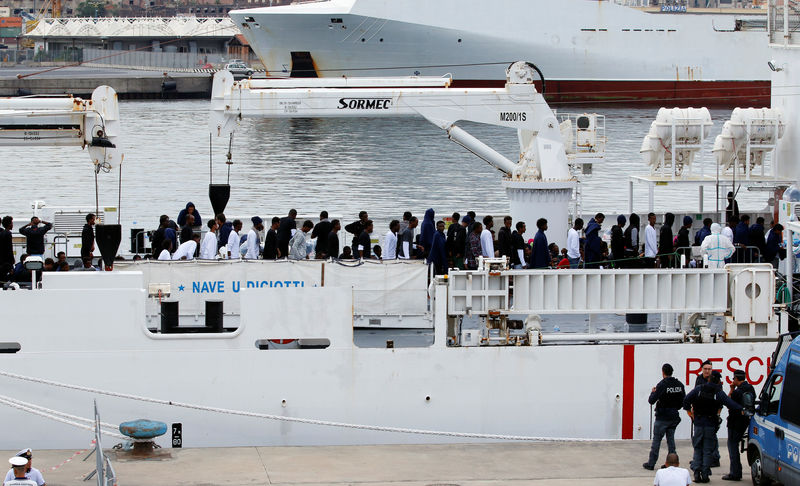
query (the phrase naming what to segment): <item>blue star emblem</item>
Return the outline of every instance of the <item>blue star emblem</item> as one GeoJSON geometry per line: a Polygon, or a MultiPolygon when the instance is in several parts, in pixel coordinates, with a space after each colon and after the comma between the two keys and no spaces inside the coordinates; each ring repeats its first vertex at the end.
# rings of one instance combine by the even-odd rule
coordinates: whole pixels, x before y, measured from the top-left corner
{"type": "Polygon", "coordinates": [[[182,292],[185,290],[185,286],[183,285],[179,285],[178,290],[182,292]]]}

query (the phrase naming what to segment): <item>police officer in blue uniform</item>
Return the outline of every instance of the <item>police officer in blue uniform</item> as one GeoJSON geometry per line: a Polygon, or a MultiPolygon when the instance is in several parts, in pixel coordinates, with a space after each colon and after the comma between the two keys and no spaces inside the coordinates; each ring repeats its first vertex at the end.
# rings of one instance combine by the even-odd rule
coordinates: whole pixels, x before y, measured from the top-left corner
{"type": "Polygon", "coordinates": [[[713,373],[710,377],[709,382],[693,389],[686,397],[683,404],[684,408],[692,419],[694,424],[692,439],[694,451],[692,466],[696,483],[708,483],[713,457],[714,446],[717,440],[718,412],[723,406],[727,407],[731,414],[741,414],[742,406],[735,402],[721,390],[720,373],[713,373]]]}
{"type": "Polygon", "coordinates": [[[729,473],[721,478],[728,481],[739,481],[742,477],[742,467],[739,446],[744,434],[747,430],[749,423],[749,419],[754,408],[756,393],[754,387],[746,381],[746,374],[744,370],[735,370],[733,376],[733,380],[730,386],[730,390],[729,395],[732,400],[743,407],[745,413],[741,414],[731,413],[727,419],[728,435],[727,445],[730,458],[730,469],[729,473]]]}
{"type": "Polygon", "coordinates": [[[674,437],[675,431],[681,420],[679,413],[686,395],[684,385],[677,379],[673,377],[673,367],[667,363],[662,366],[662,380],[653,388],[648,400],[651,405],[655,404],[655,421],[653,431],[653,439],[648,462],[643,463],[643,469],[654,470],[658,457],[662,438],[666,435],[667,444],[669,453],[675,453],[676,449],[674,437]]]}

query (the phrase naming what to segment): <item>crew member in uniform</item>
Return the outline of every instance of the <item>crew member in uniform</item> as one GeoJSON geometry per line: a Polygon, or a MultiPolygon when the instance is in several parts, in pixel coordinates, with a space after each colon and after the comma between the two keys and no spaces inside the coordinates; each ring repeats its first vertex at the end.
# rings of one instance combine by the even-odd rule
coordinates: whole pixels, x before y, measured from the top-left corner
{"type": "Polygon", "coordinates": [[[720,374],[712,373],[708,383],[694,388],[686,397],[683,404],[694,423],[692,438],[694,453],[692,464],[695,482],[700,483],[709,482],[709,478],[714,448],[717,439],[718,411],[725,405],[731,414],[741,414],[742,406],[735,402],[720,389],[720,374]]]}
{"type": "Polygon", "coordinates": [[[677,379],[673,377],[673,368],[668,362],[662,366],[662,380],[653,388],[648,400],[651,405],[655,403],[655,421],[653,431],[653,439],[648,462],[643,463],[643,469],[654,470],[659,454],[662,439],[666,434],[666,439],[669,453],[675,453],[676,449],[674,437],[675,431],[681,420],[679,413],[686,395],[684,385],[677,379]]]}
{"type": "Polygon", "coordinates": [[[745,413],[740,415],[735,413],[730,414],[727,420],[728,434],[727,442],[730,461],[730,472],[722,477],[723,480],[738,481],[742,479],[742,467],[739,446],[744,434],[747,430],[749,423],[749,415],[752,411],[754,406],[756,394],[754,387],[746,381],[746,373],[742,370],[735,370],[733,376],[733,380],[730,386],[730,390],[729,395],[732,400],[743,407],[745,413]]]}
{"type": "Polygon", "coordinates": [[[8,460],[12,466],[12,468],[7,475],[7,479],[10,475],[10,478],[4,482],[4,486],[36,486],[37,482],[26,478],[25,470],[28,461],[24,457],[14,456],[8,460]]]}
{"type": "MultiPolygon", "coordinates": [[[[32,483],[24,483],[15,482],[9,484],[19,485],[29,485],[43,486],[46,484],[40,471],[32,466],[32,450],[29,448],[25,448],[17,453],[16,458],[24,459],[23,468],[23,475],[25,479],[32,481],[32,483]]],[[[4,485],[10,481],[15,480],[15,470],[9,470],[4,480],[4,485]]]]}

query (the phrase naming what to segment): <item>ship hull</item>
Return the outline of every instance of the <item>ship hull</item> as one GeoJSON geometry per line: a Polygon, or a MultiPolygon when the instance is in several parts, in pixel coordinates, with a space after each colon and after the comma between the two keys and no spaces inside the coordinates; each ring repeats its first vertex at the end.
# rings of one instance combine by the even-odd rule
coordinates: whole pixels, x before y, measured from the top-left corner
{"type": "Polygon", "coordinates": [[[720,15],[666,15],[650,14],[605,2],[587,2],[583,0],[536,1],[508,0],[499,4],[480,2],[404,2],[400,5],[370,0],[347,0],[234,11],[230,14],[270,73],[303,76],[367,76],[452,75],[455,80],[486,85],[504,81],[502,66],[519,59],[534,62],[553,85],[552,101],[647,101],[665,97],[684,103],[709,98],[716,104],[758,101],[760,106],[768,102],[767,44],[764,31],[736,31],[735,17],[720,15]]]}
{"type": "MultiPolygon", "coordinates": [[[[653,415],[647,399],[653,386],[661,379],[661,364],[671,362],[677,377],[691,388],[704,360],[709,358],[727,381],[735,369],[743,369],[757,388],[765,379],[774,342],[699,344],[640,344],[454,347],[447,345],[446,289],[438,285],[431,303],[435,340],[431,346],[412,348],[362,348],[353,342],[354,294],[350,287],[242,287],[238,315],[225,314],[227,332],[207,334],[157,334],[160,316],[146,310],[150,300],[139,276],[119,275],[82,275],[56,288],[33,291],[0,292],[0,303],[7,325],[0,332],[1,343],[20,343],[20,351],[0,354],[0,381],[5,396],[77,416],[91,417],[95,398],[103,421],[114,424],[142,417],[182,426],[184,447],[279,445],[430,443],[486,440],[479,436],[454,436],[446,433],[490,434],[547,438],[602,439],[649,439],[653,415]],[[265,339],[326,338],[331,345],[324,349],[264,349],[257,344],[265,339]],[[428,435],[285,421],[280,419],[302,418],[368,426],[408,428],[445,433],[428,435]],[[44,379],[52,383],[38,383],[28,378],[44,379]]],[[[90,432],[3,405],[0,410],[5,432],[0,439],[0,448],[13,450],[20,436],[33,448],[84,448],[92,436],[90,432]]],[[[683,419],[676,437],[689,438],[690,420],[683,419]]],[[[219,268],[209,267],[198,279],[212,281],[219,268]]],[[[158,439],[159,444],[170,446],[170,437],[158,439]]]]}

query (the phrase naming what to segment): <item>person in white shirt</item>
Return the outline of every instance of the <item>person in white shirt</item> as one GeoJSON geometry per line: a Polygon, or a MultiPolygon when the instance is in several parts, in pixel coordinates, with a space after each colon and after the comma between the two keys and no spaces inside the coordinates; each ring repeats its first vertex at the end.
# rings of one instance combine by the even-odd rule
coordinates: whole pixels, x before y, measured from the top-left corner
{"type": "Polygon", "coordinates": [[[29,448],[18,452],[16,456],[12,457],[9,461],[13,467],[6,474],[3,484],[25,486],[29,485],[34,486],[45,486],[45,481],[40,471],[32,466],[32,450],[29,448]],[[21,479],[14,480],[18,477],[21,479]]]}
{"type": "Polygon", "coordinates": [[[313,229],[313,222],[310,220],[305,220],[300,230],[294,233],[289,242],[289,254],[288,258],[291,260],[299,260],[308,259],[308,251],[306,235],[313,229]]]}
{"type": "Polygon", "coordinates": [[[239,233],[241,230],[243,225],[242,221],[237,219],[233,221],[233,226],[228,238],[228,241],[225,252],[228,259],[241,259],[240,246],[240,239],[239,233]]]}
{"type": "Polygon", "coordinates": [[[567,243],[567,256],[571,269],[577,269],[579,266],[581,257],[580,248],[580,232],[583,228],[584,222],[580,217],[575,220],[574,226],[568,230],[567,243]]]}
{"type": "Polygon", "coordinates": [[[398,240],[397,235],[400,225],[399,220],[392,220],[389,227],[389,231],[385,234],[384,239],[383,246],[382,260],[393,260],[397,258],[397,244],[398,240]]]}
{"type": "Polygon", "coordinates": [[[203,238],[199,254],[199,258],[205,260],[212,260],[216,259],[218,252],[218,248],[216,232],[218,228],[216,219],[210,219],[207,224],[209,230],[203,238]]]}
{"type": "Polygon", "coordinates": [[[668,453],[666,460],[666,467],[658,470],[656,473],[654,480],[654,486],[687,486],[692,484],[691,476],[688,470],[679,467],[679,459],[677,453],[668,453]]]}
{"type": "Polygon", "coordinates": [[[168,261],[172,260],[172,256],[170,251],[172,248],[172,244],[171,240],[167,239],[162,242],[162,250],[158,257],[158,261],[168,261]]]}
{"type": "Polygon", "coordinates": [[[482,252],[482,256],[489,258],[495,258],[494,245],[494,239],[490,230],[493,226],[493,220],[492,216],[485,216],[483,220],[484,228],[481,234],[480,239],[482,252]]]}
{"type": "Polygon", "coordinates": [[[258,259],[261,251],[259,232],[264,230],[262,218],[255,216],[251,218],[253,225],[252,229],[248,232],[246,244],[247,250],[244,259],[258,259]]]}
{"type": "Polygon", "coordinates": [[[645,250],[644,254],[645,262],[644,264],[646,268],[651,268],[655,267],[655,260],[657,253],[657,237],[655,228],[656,216],[652,212],[648,214],[648,224],[645,228],[644,234],[645,238],[645,250]]]}
{"type": "Polygon", "coordinates": [[[194,257],[200,238],[199,234],[193,232],[192,238],[189,240],[181,244],[172,256],[172,260],[194,260],[194,257]]]}

